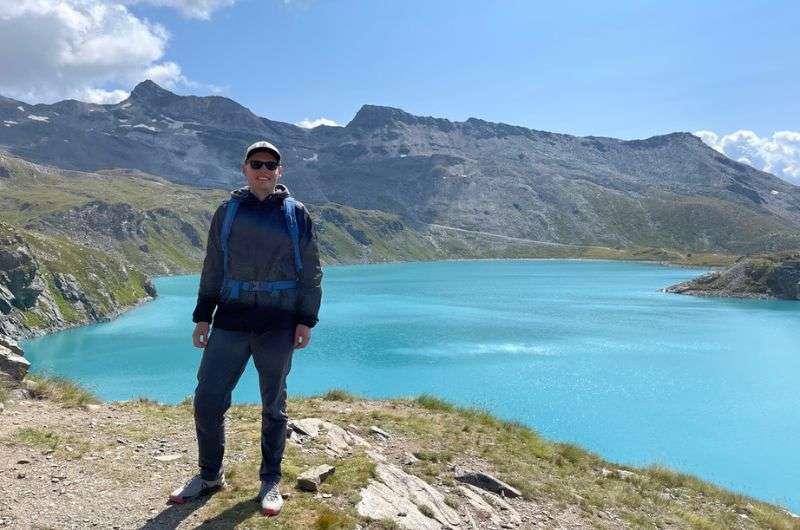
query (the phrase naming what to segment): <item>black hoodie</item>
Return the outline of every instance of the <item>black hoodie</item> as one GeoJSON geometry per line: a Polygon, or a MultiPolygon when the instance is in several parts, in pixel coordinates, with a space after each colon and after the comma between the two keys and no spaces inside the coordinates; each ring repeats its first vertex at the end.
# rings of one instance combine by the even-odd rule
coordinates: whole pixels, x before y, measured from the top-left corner
{"type": "Polygon", "coordinates": [[[223,256],[221,242],[221,229],[229,201],[225,201],[215,212],[210,226],[207,249],[201,276],[197,305],[193,314],[193,322],[211,322],[220,329],[258,332],[294,326],[299,323],[312,327],[317,323],[321,297],[322,272],[319,259],[319,252],[312,220],[303,204],[298,201],[296,211],[300,232],[300,246],[303,269],[299,278],[295,269],[293,248],[282,209],[283,200],[291,194],[283,184],[276,184],[274,192],[261,201],[246,187],[233,191],[231,195],[241,200],[228,242],[228,259],[229,275],[233,278],[246,281],[259,281],[298,280],[299,288],[278,291],[274,293],[242,291],[238,300],[227,302],[220,301],[220,288],[223,277],[223,256]]]}

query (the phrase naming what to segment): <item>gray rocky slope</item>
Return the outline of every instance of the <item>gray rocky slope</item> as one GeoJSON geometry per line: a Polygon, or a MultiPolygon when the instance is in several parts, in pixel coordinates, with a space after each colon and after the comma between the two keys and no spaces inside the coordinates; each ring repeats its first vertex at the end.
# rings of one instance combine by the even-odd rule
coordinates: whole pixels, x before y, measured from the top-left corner
{"type": "Polygon", "coordinates": [[[687,132],[629,141],[600,137],[577,137],[473,119],[462,122],[415,116],[395,108],[364,105],[346,127],[321,126],[310,130],[260,117],[228,98],[176,95],[147,80],[136,87],[128,99],[116,105],[97,105],[70,100],[48,105],[30,105],[0,96],[0,147],[26,159],[70,169],[93,171],[112,168],[135,169],[194,186],[233,188],[241,182],[238,166],[244,146],[265,136],[281,147],[286,168],[285,180],[298,198],[313,203],[331,202],[397,214],[413,227],[445,226],[540,241],[627,247],[640,246],[733,253],[800,248],[800,189],[772,175],[728,159],[687,132]]]}

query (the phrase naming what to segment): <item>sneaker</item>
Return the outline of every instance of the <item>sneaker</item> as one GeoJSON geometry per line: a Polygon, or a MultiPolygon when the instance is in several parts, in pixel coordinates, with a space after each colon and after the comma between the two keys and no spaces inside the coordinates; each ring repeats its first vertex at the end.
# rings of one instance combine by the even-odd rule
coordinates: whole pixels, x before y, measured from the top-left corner
{"type": "Polygon", "coordinates": [[[261,505],[262,515],[269,516],[277,515],[280,511],[284,502],[278,487],[279,480],[263,480],[259,494],[259,498],[261,505]]]}
{"type": "Polygon", "coordinates": [[[183,504],[194,500],[204,495],[218,490],[226,485],[224,472],[220,472],[220,474],[216,480],[210,481],[204,480],[200,474],[194,475],[184,486],[177,489],[170,494],[169,501],[176,504],[183,504]]]}

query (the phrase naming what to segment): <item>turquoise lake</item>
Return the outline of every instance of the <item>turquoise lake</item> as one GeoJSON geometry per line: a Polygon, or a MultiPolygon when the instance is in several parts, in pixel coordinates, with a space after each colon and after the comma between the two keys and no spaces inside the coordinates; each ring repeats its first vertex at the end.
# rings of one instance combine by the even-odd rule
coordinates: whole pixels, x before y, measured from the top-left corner
{"type": "MultiPolygon", "coordinates": [[[[485,260],[325,267],[323,306],[308,349],[295,351],[288,386],[290,395],[315,395],[335,387],[370,397],[411,396],[429,392],[458,404],[482,407],[503,418],[523,421],[550,439],[577,443],[613,461],[635,465],[660,464],[710,480],[722,486],[800,511],[800,302],[700,298],[662,293],[656,290],[706,271],[641,263],[556,260],[485,260]]],[[[34,368],[75,378],[105,399],[118,400],[143,396],[174,403],[193,393],[201,351],[191,346],[192,316],[199,276],[157,278],[159,298],[110,322],[67,331],[23,343],[34,368]]],[[[258,386],[251,362],[233,397],[238,402],[258,402],[258,386]]]]}

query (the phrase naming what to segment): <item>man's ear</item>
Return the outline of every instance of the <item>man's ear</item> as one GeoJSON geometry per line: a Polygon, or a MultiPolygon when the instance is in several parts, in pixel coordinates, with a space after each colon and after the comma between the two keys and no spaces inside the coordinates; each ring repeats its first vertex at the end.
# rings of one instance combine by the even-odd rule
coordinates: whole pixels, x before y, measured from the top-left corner
{"type": "Polygon", "coordinates": [[[241,173],[245,176],[246,176],[245,169],[246,165],[244,162],[241,166],[241,173]]]}
{"type": "Polygon", "coordinates": [[[276,180],[281,177],[282,177],[283,173],[283,166],[281,165],[279,165],[276,174],[276,180]]]}

